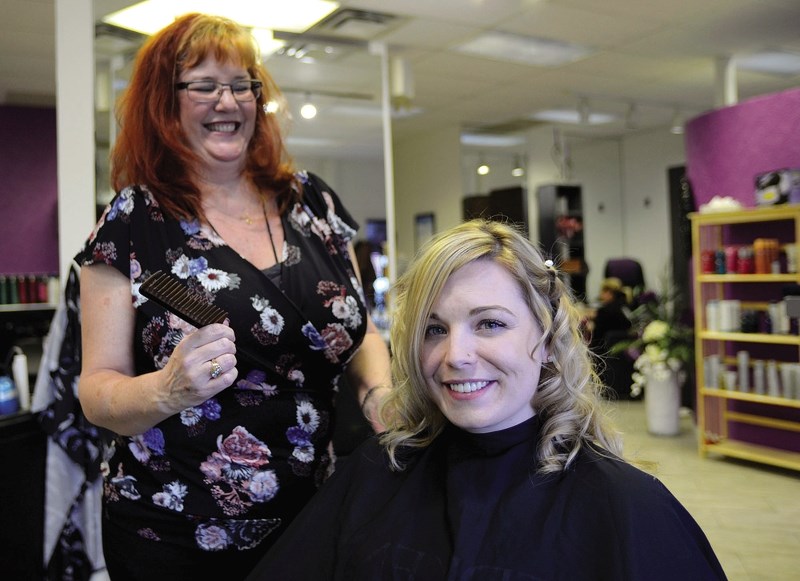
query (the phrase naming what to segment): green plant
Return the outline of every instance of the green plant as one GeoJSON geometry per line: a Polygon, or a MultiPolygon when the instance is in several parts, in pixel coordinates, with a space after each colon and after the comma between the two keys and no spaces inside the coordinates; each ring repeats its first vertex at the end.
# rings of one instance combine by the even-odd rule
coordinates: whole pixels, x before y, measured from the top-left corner
{"type": "Polygon", "coordinates": [[[681,322],[680,318],[683,305],[682,298],[669,283],[667,278],[662,286],[665,290],[659,295],[652,291],[646,291],[637,298],[638,305],[631,313],[632,326],[630,338],[619,342],[610,349],[612,354],[624,353],[634,361],[633,384],[630,391],[633,396],[638,396],[646,386],[647,378],[655,376],[661,379],[670,373],[684,374],[687,367],[693,363],[693,332],[691,327],[681,322]]]}

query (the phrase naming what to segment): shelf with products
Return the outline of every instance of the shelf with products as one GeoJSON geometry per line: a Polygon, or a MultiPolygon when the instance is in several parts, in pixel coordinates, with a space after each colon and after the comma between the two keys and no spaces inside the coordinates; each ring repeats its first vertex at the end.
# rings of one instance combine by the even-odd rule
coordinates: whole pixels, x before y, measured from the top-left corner
{"type": "Polygon", "coordinates": [[[698,213],[690,215],[692,225],[697,395],[697,416],[700,454],[711,453],[800,470],[800,337],[797,333],[797,319],[788,316],[785,295],[797,293],[800,286],[795,250],[800,237],[800,205],[776,206],[706,214],[698,213]]]}

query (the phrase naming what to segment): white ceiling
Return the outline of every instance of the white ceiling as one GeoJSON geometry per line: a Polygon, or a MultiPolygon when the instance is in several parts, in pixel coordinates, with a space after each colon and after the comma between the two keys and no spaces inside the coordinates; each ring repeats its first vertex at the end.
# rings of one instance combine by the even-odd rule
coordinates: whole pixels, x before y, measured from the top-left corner
{"type": "MultiPolygon", "coordinates": [[[[470,132],[515,132],[531,124],[527,117],[543,108],[575,108],[580,97],[588,98],[592,109],[617,115],[620,121],[596,127],[562,126],[566,136],[607,136],[628,133],[623,120],[629,103],[636,103],[639,130],[667,129],[677,107],[690,117],[715,107],[717,80],[715,60],[765,49],[782,48],[800,52],[800,0],[401,0],[343,0],[340,7],[392,15],[396,17],[380,26],[349,19],[339,27],[318,26],[294,41],[321,48],[326,39],[338,40],[333,54],[308,64],[289,57],[271,57],[266,64],[295,107],[309,92],[320,112],[312,123],[295,114],[290,130],[290,149],[303,155],[374,156],[381,151],[380,87],[380,60],[368,50],[372,40],[386,43],[391,55],[404,57],[410,62],[415,90],[412,106],[418,113],[395,116],[391,128],[396,139],[454,124],[470,132]],[[468,56],[454,51],[453,47],[492,29],[582,44],[597,51],[583,60],[550,69],[468,56]]],[[[0,0],[0,104],[51,104],[55,102],[54,0],[0,0]]],[[[735,74],[739,100],[800,85],[800,76],[782,77],[739,71],[735,74]]],[[[124,0],[94,0],[95,15],[101,15],[133,2],[124,0]]],[[[100,37],[99,52],[130,49],[130,44],[100,37]]]]}

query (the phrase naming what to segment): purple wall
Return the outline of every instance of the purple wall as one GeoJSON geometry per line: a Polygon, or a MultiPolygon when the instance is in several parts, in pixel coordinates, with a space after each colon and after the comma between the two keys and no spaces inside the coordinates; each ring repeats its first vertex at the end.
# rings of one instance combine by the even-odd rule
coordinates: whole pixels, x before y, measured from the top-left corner
{"type": "Polygon", "coordinates": [[[686,124],[685,139],[687,171],[697,206],[706,203],[714,196],[730,196],[740,201],[745,208],[755,206],[755,175],[780,168],[800,168],[800,88],[786,91],[758,97],[696,117],[686,124]]]}
{"type": "Polygon", "coordinates": [[[57,168],[56,116],[54,108],[41,108],[10,106],[0,106],[0,274],[14,274],[33,273],[38,274],[59,273],[58,247],[57,168]]]}

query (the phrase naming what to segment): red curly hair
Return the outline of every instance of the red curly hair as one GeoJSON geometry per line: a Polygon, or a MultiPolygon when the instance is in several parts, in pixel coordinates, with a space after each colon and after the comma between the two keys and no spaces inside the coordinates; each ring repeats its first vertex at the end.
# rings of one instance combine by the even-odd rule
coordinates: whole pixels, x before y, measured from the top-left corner
{"type": "Polygon", "coordinates": [[[254,134],[248,146],[245,171],[260,190],[272,190],[278,194],[278,205],[282,212],[300,195],[291,186],[294,179],[294,169],[285,149],[279,120],[275,114],[261,114],[264,103],[281,97],[279,89],[260,61],[260,55],[249,31],[231,20],[216,16],[193,13],[182,16],[147,40],[138,53],[128,88],[119,100],[116,111],[120,129],[111,154],[111,183],[116,192],[129,185],[146,185],[166,212],[178,218],[204,217],[200,202],[200,192],[195,182],[193,169],[199,161],[197,154],[189,147],[180,120],[175,84],[181,72],[198,65],[210,55],[222,62],[243,66],[251,77],[264,83],[262,94],[258,99],[254,134]]]}

